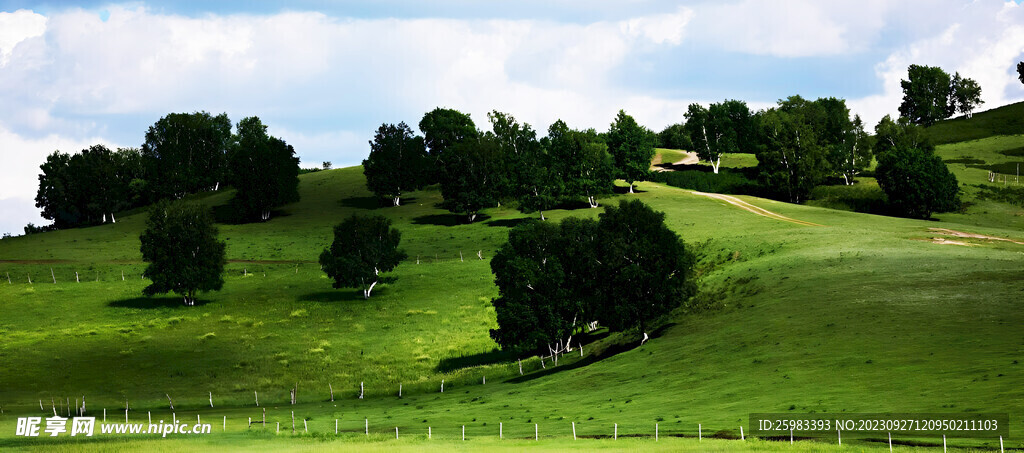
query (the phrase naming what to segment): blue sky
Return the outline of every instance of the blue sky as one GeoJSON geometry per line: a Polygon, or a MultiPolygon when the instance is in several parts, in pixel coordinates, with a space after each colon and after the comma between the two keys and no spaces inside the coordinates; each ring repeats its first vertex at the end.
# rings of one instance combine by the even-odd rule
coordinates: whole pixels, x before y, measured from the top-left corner
{"type": "Polygon", "coordinates": [[[72,152],[98,142],[113,146],[140,146],[145,129],[167,112],[204,110],[227,113],[235,123],[246,116],[259,115],[273,133],[293,144],[306,166],[330,159],[336,166],[357,164],[365,157],[373,130],[384,121],[416,124],[424,112],[440,105],[469,112],[482,128],[490,109],[506,111],[542,130],[559,117],[573,127],[605,129],[620,107],[654,130],[682,120],[687,105],[736,98],[760,109],[790,95],[842,97],[870,125],[899,107],[899,81],[910,63],[937,65],[979,81],[987,108],[1024,99],[1024,86],[1016,80],[1014,66],[1024,58],[1024,6],[997,0],[821,1],[801,0],[688,2],[648,1],[368,1],[224,2],[52,2],[0,1],[0,139],[0,232],[19,232],[26,222],[44,223],[33,204],[38,166],[53,149],[72,152]]]}

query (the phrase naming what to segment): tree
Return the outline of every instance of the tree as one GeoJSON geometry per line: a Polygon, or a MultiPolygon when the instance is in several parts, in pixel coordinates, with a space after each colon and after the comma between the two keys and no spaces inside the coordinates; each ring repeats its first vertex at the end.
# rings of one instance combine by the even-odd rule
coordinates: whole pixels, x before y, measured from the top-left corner
{"type": "Polygon", "coordinates": [[[146,159],[148,180],[157,199],[167,197],[178,199],[187,194],[205,190],[216,190],[226,177],[226,153],[232,138],[232,124],[226,114],[214,116],[206,112],[190,113],[172,113],[163,117],[148,129],[141,152],[146,159]]]}
{"type": "Polygon", "coordinates": [[[629,184],[629,192],[633,193],[634,182],[644,180],[648,177],[651,161],[654,155],[654,145],[651,132],[637,123],[633,117],[620,110],[613,121],[607,134],[607,143],[609,151],[613,157],[620,177],[629,184]]]}
{"type": "Polygon", "coordinates": [[[902,117],[895,121],[887,114],[879,122],[875,127],[875,138],[873,150],[876,159],[880,160],[885,155],[895,149],[908,149],[912,148],[933,151],[934,147],[927,138],[924,128],[910,123],[909,119],[902,117]]]}
{"type": "Polygon", "coordinates": [[[507,185],[504,181],[506,174],[499,144],[493,134],[461,141],[446,151],[446,157],[440,169],[440,188],[443,199],[442,207],[452,212],[465,215],[470,223],[474,222],[482,209],[495,205],[499,201],[504,189],[507,185]]]}
{"type": "Polygon", "coordinates": [[[130,176],[129,168],[122,164],[122,151],[113,152],[103,145],[94,145],[70,156],[55,150],[40,167],[39,183],[36,199],[36,206],[42,209],[42,216],[53,221],[56,228],[65,228],[116,221],[113,213],[129,206],[129,188],[125,177],[130,176]]]}
{"type": "Polygon", "coordinates": [[[621,201],[618,207],[609,206],[599,215],[598,228],[602,275],[600,293],[599,319],[613,331],[636,327],[645,332],[649,321],[674,309],[695,294],[696,288],[693,278],[694,255],[688,250],[679,236],[664,224],[665,214],[654,210],[638,200],[621,201]]]}
{"type": "Polygon", "coordinates": [[[693,147],[692,141],[684,123],[669,125],[658,134],[660,145],[662,148],[682,150],[691,150],[693,147]]]}
{"type": "Polygon", "coordinates": [[[440,168],[442,164],[444,152],[455,144],[464,140],[477,138],[480,134],[470,116],[457,110],[438,107],[424,115],[418,125],[419,129],[424,134],[424,142],[432,161],[431,168],[426,170],[427,185],[438,182],[440,168]]]}
{"type": "Polygon", "coordinates": [[[758,161],[759,177],[766,188],[784,197],[790,202],[798,203],[807,198],[811,190],[827,176],[829,168],[826,156],[826,148],[820,145],[814,129],[806,117],[804,109],[790,109],[782,107],[770,109],[761,114],[759,124],[760,146],[756,155],[758,161]]]}
{"type": "Polygon", "coordinates": [[[852,185],[856,176],[870,165],[872,158],[872,151],[869,138],[864,129],[863,120],[856,114],[854,119],[843,133],[842,141],[833,145],[831,149],[830,160],[835,171],[841,175],[847,185],[852,185]]]}
{"type": "Polygon", "coordinates": [[[917,148],[897,147],[880,156],[876,174],[879,185],[887,195],[890,207],[901,214],[912,218],[929,218],[933,212],[944,212],[956,209],[960,206],[958,180],[948,169],[944,162],[930,150],[917,148]]]}
{"type": "Polygon", "coordinates": [[[972,117],[974,109],[985,101],[981,101],[981,89],[977,82],[968,78],[962,78],[957,72],[951,80],[949,103],[948,109],[951,116],[954,112],[963,114],[968,118],[972,117]]]}
{"type": "Polygon", "coordinates": [[[596,196],[612,193],[614,185],[614,162],[607,150],[607,146],[593,129],[582,131],[571,130],[563,121],[558,120],[549,127],[548,134],[541,142],[547,162],[548,173],[554,190],[561,198],[585,198],[592,209],[597,206],[596,196]]]}
{"type": "Polygon", "coordinates": [[[714,174],[718,174],[722,155],[728,153],[751,152],[754,135],[752,116],[750,111],[745,102],[734,100],[727,100],[721,103],[713,103],[706,109],[698,104],[691,104],[686,114],[687,121],[685,126],[698,157],[712,164],[714,174]]]}
{"type": "Polygon", "coordinates": [[[377,283],[389,280],[379,274],[392,271],[407,256],[404,251],[397,249],[401,239],[401,233],[392,227],[389,219],[378,215],[364,216],[354,214],[334,227],[334,240],[320,255],[319,261],[324,271],[333,281],[333,288],[357,287],[362,290],[364,298],[368,299],[377,283]]]}
{"type": "Polygon", "coordinates": [[[499,328],[490,330],[490,336],[504,349],[518,354],[538,350],[572,334],[574,309],[569,302],[571,288],[566,285],[566,270],[561,260],[566,245],[561,236],[559,224],[531,221],[510,230],[508,241],[499,250],[491,261],[491,267],[500,295],[492,300],[496,313],[499,328]]]}
{"type": "Polygon", "coordinates": [[[71,199],[72,192],[76,189],[72,188],[71,175],[69,171],[70,161],[70,156],[57,150],[47,156],[46,161],[40,165],[39,184],[35,201],[35,206],[41,209],[41,217],[54,221],[54,226],[58,228],[66,228],[75,226],[79,223],[81,214],[71,199]]]}
{"type": "Polygon", "coordinates": [[[908,118],[911,123],[927,126],[939,120],[947,118],[950,114],[948,110],[948,102],[951,83],[950,76],[939,67],[935,67],[916,65],[910,65],[908,69],[908,80],[901,80],[901,86],[904,93],[903,100],[899,108],[900,114],[908,118]]]}
{"type": "Polygon", "coordinates": [[[498,143],[506,172],[501,198],[517,200],[519,210],[525,213],[539,211],[541,220],[545,220],[544,211],[552,208],[561,196],[564,188],[562,182],[558,180],[556,164],[547,153],[547,149],[538,141],[536,131],[527,123],[520,124],[511,114],[494,111],[487,115],[492,125],[493,135],[498,143]]]}
{"type": "Polygon", "coordinates": [[[216,291],[222,288],[224,281],[222,276],[225,264],[225,242],[216,240],[218,232],[214,224],[208,207],[193,203],[160,201],[151,208],[145,229],[140,237],[142,258],[149,263],[142,275],[153,282],[142,291],[148,297],[159,293],[174,292],[183,297],[185,305],[195,305],[197,291],[216,291]]]}
{"type": "Polygon", "coordinates": [[[266,221],[270,219],[272,208],[299,200],[298,185],[299,161],[293,148],[282,140],[268,135],[266,129],[258,117],[253,116],[244,119],[237,124],[237,133],[229,149],[228,160],[231,170],[229,179],[236,189],[236,193],[230,204],[242,220],[251,221],[266,221]]]}
{"type": "Polygon", "coordinates": [[[364,173],[368,189],[380,198],[391,199],[394,206],[399,206],[403,190],[418,190],[424,186],[430,176],[428,171],[429,163],[423,137],[415,136],[409,126],[402,122],[397,125],[383,124],[379,127],[374,139],[370,144],[371,150],[368,158],[363,161],[364,173]]]}
{"type": "Polygon", "coordinates": [[[1024,84],[1024,61],[1018,63],[1016,69],[1017,67],[1018,78],[1021,83],[1024,84]]]}

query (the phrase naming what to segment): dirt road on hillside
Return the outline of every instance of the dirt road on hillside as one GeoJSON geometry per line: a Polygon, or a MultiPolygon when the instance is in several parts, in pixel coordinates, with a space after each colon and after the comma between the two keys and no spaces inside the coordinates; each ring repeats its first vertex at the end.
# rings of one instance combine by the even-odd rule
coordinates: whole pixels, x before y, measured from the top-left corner
{"type": "Polygon", "coordinates": [[[697,192],[695,190],[694,194],[704,196],[722,201],[752,213],[774,219],[806,226],[816,226],[820,227],[824,225],[814,223],[790,218],[764,209],[751,204],[733,196],[721,194],[697,192]]]}
{"type": "Polygon", "coordinates": [[[656,156],[652,163],[651,169],[658,172],[667,171],[674,171],[673,167],[679,165],[693,165],[700,162],[695,152],[685,152],[686,157],[676,162],[667,165],[661,161],[661,155],[656,156]]]}

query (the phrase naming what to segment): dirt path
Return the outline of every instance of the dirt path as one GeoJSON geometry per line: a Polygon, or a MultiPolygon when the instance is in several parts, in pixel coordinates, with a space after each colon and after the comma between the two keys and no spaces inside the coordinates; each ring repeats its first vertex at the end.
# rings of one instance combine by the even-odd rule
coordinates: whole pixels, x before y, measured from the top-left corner
{"type": "Polygon", "coordinates": [[[656,156],[652,164],[652,170],[660,172],[665,171],[674,171],[673,167],[677,165],[690,165],[697,164],[699,160],[695,152],[685,152],[686,157],[669,165],[665,165],[661,160],[661,156],[656,156]]]}
{"type": "MultiPolygon", "coordinates": [[[[1007,238],[984,235],[980,234],[963,232],[944,228],[929,228],[929,231],[943,235],[960,238],[975,239],[982,239],[994,241],[1005,241],[1020,245],[1024,245],[1024,242],[1019,241],[1007,238]]],[[[933,242],[943,244],[966,245],[971,245],[960,241],[954,241],[942,238],[933,238],[933,242]]]]}
{"type": "Polygon", "coordinates": [[[738,198],[728,195],[710,193],[696,192],[695,190],[694,194],[704,196],[722,201],[745,210],[752,213],[774,219],[806,226],[825,226],[820,224],[794,219],[769,211],[746,202],[738,198]]]}

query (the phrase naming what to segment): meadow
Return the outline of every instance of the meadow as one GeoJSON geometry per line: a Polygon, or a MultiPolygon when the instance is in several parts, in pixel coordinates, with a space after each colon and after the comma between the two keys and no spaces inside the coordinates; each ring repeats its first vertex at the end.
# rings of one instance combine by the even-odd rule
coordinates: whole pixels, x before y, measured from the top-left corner
{"type": "MultiPolygon", "coordinates": [[[[497,351],[487,332],[496,325],[490,299],[497,294],[488,262],[512,226],[531,218],[505,206],[486,210],[484,219],[471,225],[435,206],[441,199],[436,187],[409,194],[400,207],[380,207],[366,190],[359,166],[302,175],[300,202],[281,208],[268,223],[219,226],[230,259],[224,291],[200,295],[201,305],[186,308],[175,295],[144,298],[138,239],[145,213],[120,214],[115,224],[0,240],[0,283],[0,359],[0,447],[103,451],[138,449],[234,450],[258,448],[298,450],[507,449],[642,451],[838,451],[886,448],[875,439],[806,439],[797,441],[734,440],[752,412],[1006,412],[1012,421],[1006,448],[1024,448],[1023,314],[1020,243],[951,236],[935,227],[1021,241],[1022,208],[997,201],[976,202],[964,212],[937,215],[932,221],[902,219],[740,196],[741,200],[790,218],[823,225],[808,226],[760,216],[715,199],[660,183],[640,183],[637,195],[618,194],[600,200],[603,206],[633,196],[667,214],[667,222],[698,254],[701,293],[691,309],[676,312],[640,347],[637,333],[607,335],[601,330],[557,365],[523,357],[523,377],[514,358],[497,351]],[[356,289],[333,289],[315,262],[336,223],[353,212],[375,212],[393,219],[410,258],[394,271],[395,280],[364,301],[356,289]],[[126,399],[132,421],[146,421],[146,415],[213,422],[213,435],[163,440],[104,435],[91,440],[14,438],[15,417],[49,413],[51,399],[70,401],[86,396],[90,415],[122,416],[126,399]],[[290,412],[308,424],[310,434],[290,434],[290,412]],[[269,426],[247,426],[246,418],[260,419],[266,407],[269,426]],[[657,423],[663,439],[629,437],[652,434],[657,423]],[[288,403],[291,388],[298,390],[298,405],[288,403]],[[362,432],[367,419],[372,429],[369,443],[362,432]],[[607,439],[616,423],[621,439],[607,439]],[[699,423],[705,436],[721,438],[696,440],[699,423]],[[583,439],[572,441],[572,421],[583,439]],[[536,423],[542,440],[531,443],[536,423]],[[464,424],[469,441],[457,440],[464,424]],[[495,438],[501,422],[506,439],[495,438]],[[280,421],[282,433],[269,432],[280,421]]],[[[939,147],[942,158],[970,157],[997,164],[1001,152],[1021,145],[1019,137],[999,137],[939,147]]],[[[988,184],[985,170],[950,164],[964,184],[988,184]]],[[[554,221],[570,216],[595,216],[602,210],[569,206],[544,214],[554,221]]],[[[949,439],[951,447],[999,448],[994,439],[949,439]]],[[[194,197],[216,209],[229,199],[230,191],[194,197]]],[[[941,448],[941,439],[899,439],[904,442],[941,448]]]]}

